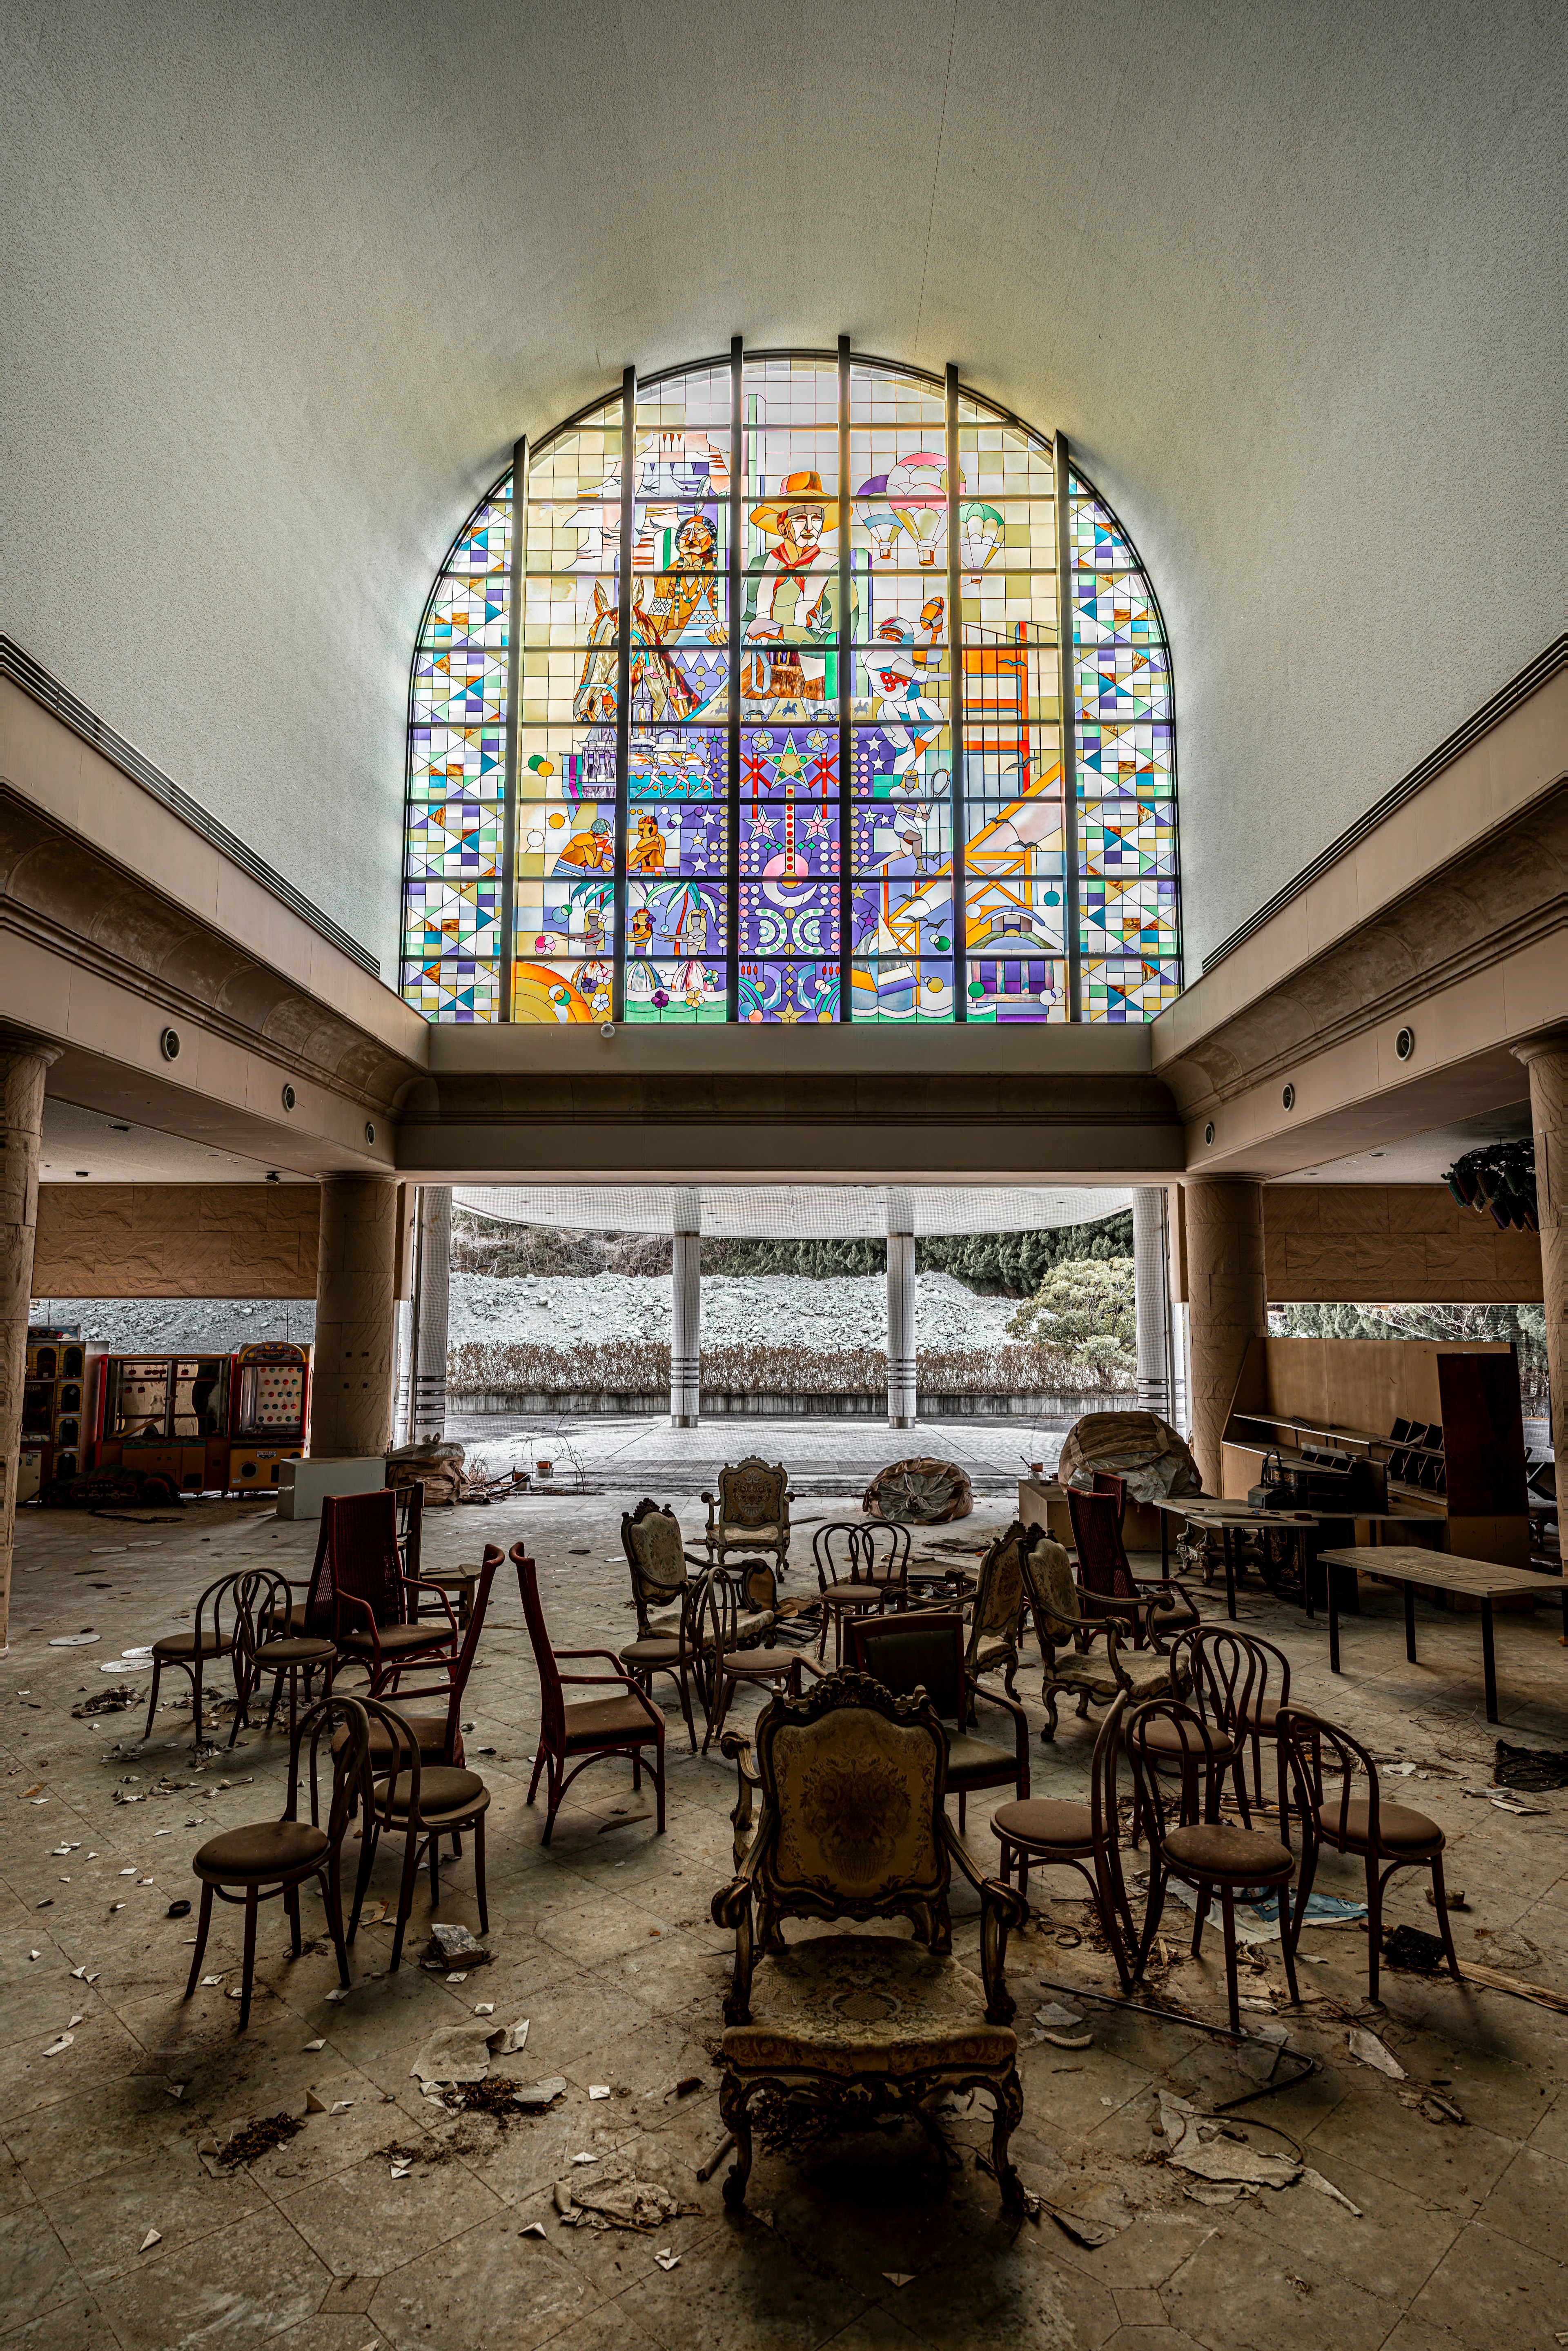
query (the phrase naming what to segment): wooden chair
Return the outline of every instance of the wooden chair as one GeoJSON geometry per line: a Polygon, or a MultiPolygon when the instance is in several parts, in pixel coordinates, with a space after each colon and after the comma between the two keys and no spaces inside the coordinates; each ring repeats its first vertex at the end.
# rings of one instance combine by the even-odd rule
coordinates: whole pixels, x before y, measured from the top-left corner
{"type": "Polygon", "coordinates": [[[1216,1740],[1197,1710],[1168,1698],[1142,1705],[1126,1716],[1124,1739],[1139,1813],[1149,1827],[1149,1892],[1144,1928],[1132,1972],[1141,1978],[1163,1914],[1168,1882],[1173,1876],[1195,1888],[1198,1897],[1191,1946],[1193,1958],[1200,1957],[1203,1929],[1212,1897],[1220,1901],[1230,2030],[1239,2033],[1235,1923],[1235,1900],[1274,1893],[1281,1905],[1282,1953],[1292,2002],[1300,2001],[1287,1904],[1295,1859],[1288,1846],[1266,1834],[1219,1820],[1220,1787],[1235,1750],[1216,1740]],[[1151,1744],[1150,1732],[1168,1722],[1179,1733],[1180,1765],[1175,1805],[1169,1789],[1170,1739],[1151,1744]]]}
{"type": "Polygon", "coordinates": [[[270,1571],[255,1571],[251,1576],[235,1579],[238,1584],[251,1583],[255,1590],[236,1597],[235,1655],[239,1698],[228,1744],[233,1748],[241,1726],[249,1727],[249,1703],[265,1678],[272,1678],[271,1695],[264,1730],[271,1732],[285,1683],[288,1693],[288,1730],[291,1740],[297,1726],[298,1684],[303,1677],[307,1706],[310,1701],[310,1683],[317,1671],[324,1675],[323,1694],[329,1693],[337,1658],[335,1642],[292,1630],[292,1586],[285,1577],[270,1571]]]}
{"type": "Polygon", "coordinates": [[[646,1497],[621,1520],[621,1536],[629,1568],[637,1622],[637,1638],[619,1652],[621,1666],[651,1698],[653,1676],[664,1672],[675,1680],[693,1751],[696,1744],[689,1687],[694,1673],[698,1675],[705,1713],[708,1703],[700,1638],[695,1634],[691,1601],[696,1581],[707,1571],[707,1559],[685,1551],[678,1518],[667,1508],[646,1497]],[[674,1610],[655,1623],[650,1613],[655,1608],[674,1610]]]}
{"type": "Polygon", "coordinates": [[[343,1835],[356,1805],[368,1821],[373,1799],[369,1764],[369,1719],[362,1702],[332,1694],[317,1702],[300,1719],[291,1740],[287,1799],[282,1818],[235,1827],[204,1843],[192,1863],[202,1889],[193,1960],[184,1997],[188,2001],[197,1987],[215,1897],[245,1907],[243,1973],[238,2026],[243,2032],[250,2018],[258,1903],[280,1896],[289,1920],[293,1956],[302,1953],[298,1889],[309,1877],[319,1883],[343,1987],[350,1983],[339,1881],[343,1835]],[[331,1767],[331,1789],[325,1826],[319,1820],[319,1769],[324,1743],[331,1767]],[[308,1747],[309,1821],[298,1818],[301,1753],[308,1747]],[[349,1733],[334,1750],[330,1733],[340,1725],[349,1733]]]}
{"type": "Polygon", "coordinates": [[[1249,1745],[1252,1758],[1254,1802],[1261,1807],[1261,1741],[1267,1736],[1276,1746],[1276,1806],[1283,1831],[1288,1813],[1287,1761],[1276,1738],[1279,1712],[1290,1703],[1291,1667],[1283,1650],[1255,1635],[1242,1633],[1228,1624],[1206,1626],[1180,1637],[1182,1651],[1190,1667],[1192,1690],[1200,1710],[1233,1741],[1239,1756],[1235,1778],[1239,1811],[1250,1823],[1240,1757],[1249,1745]]]}
{"type": "Polygon", "coordinates": [[[1366,1894],[1369,1999],[1377,2000],[1380,1965],[1383,1901],[1388,1880],[1400,1869],[1417,1867],[1430,1872],[1434,1905],[1448,1969],[1455,1980],[1462,1980],[1448,1918],[1443,1865],[1445,1834],[1434,1820],[1407,1806],[1382,1800],[1376,1765],[1369,1751],[1349,1732],[1308,1709],[1282,1705],[1275,1720],[1282,1756],[1288,1762],[1304,1844],[1292,1922],[1285,1925],[1286,1956],[1294,1953],[1322,1850],[1325,1844],[1363,1860],[1366,1894]],[[1340,1776],[1338,1797],[1324,1798],[1324,1750],[1329,1750],[1328,1776],[1340,1776]],[[1353,1798],[1353,1783],[1359,1773],[1365,1775],[1365,1794],[1353,1798]]]}
{"type": "Polygon", "coordinates": [[[818,1528],[812,1541],[813,1559],[819,1580],[821,1623],[817,1656],[823,1658],[830,1622],[834,1631],[836,1666],[842,1662],[842,1631],[844,1617],[867,1613],[881,1613],[905,1605],[912,1540],[907,1526],[891,1522],[831,1521],[818,1528]]]}
{"type": "Polygon", "coordinates": [[[923,1689],[942,1726],[947,1742],[946,1789],[957,1797],[960,1834],[967,1826],[967,1796],[986,1789],[1011,1784],[1018,1801],[1030,1795],[1030,1752],[1027,1718],[1020,1704],[985,1687],[971,1676],[966,1662],[967,1628],[959,1614],[914,1610],[900,1615],[852,1621],[850,1627],[852,1665],[897,1696],[923,1689]],[[1013,1735],[1010,1750],[978,1737],[974,1728],[977,1700],[1009,1716],[1013,1735]]]}
{"type": "MultiPolygon", "coordinates": [[[[357,1927],[373,1858],[382,1836],[403,1836],[403,1854],[390,1972],[398,1970],[421,1858],[428,1860],[433,1917],[441,1904],[440,1850],[442,1839],[449,1834],[459,1855],[463,1833],[472,1832],[476,1893],[481,1935],[488,1931],[485,1854],[485,1817],[492,1799],[482,1777],[445,1759],[457,1750],[456,1717],[463,1693],[457,1686],[450,1696],[444,1754],[430,1761],[415,1719],[371,1698],[363,1702],[384,1767],[378,1777],[371,1760],[372,1807],[362,1815],[363,1855],[355,1894],[350,1937],[357,1927]]],[[[476,1608],[470,1630],[482,1624],[483,1610],[476,1608]]],[[[496,1568],[501,1563],[499,1552],[492,1552],[496,1568]]]]}
{"type": "Polygon", "coordinates": [[[780,1576],[787,1571],[790,1533],[789,1506],[795,1498],[787,1487],[787,1473],[782,1465],[768,1465],[755,1454],[718,1471],[716,1494],[705,1490],[700,1498],[709,1508],[705,1541],[711,1563],[724,1565],[730,1552],[772,1554],[780,1576]]]}
{"type": "Polygon", "coordinates": [[[400,1681],[396,1699],[382,1701],[371,1713],[371,1766],[373,1779],[382,1781],[406,1758],[412,1741],[426,1767],[462,1771],[466,1763],[460,1715],[487,1612],[494,1578],[505,1562],[505,1554],[496,1546],[486,1545],[462,1646],[455,1657],[444,1655],[414,1660],[405,1670],[414,1675],[434,1677],[413,1685],[400,1681]]]}
{"type": "Polygon", "coordinates": [[[975,1592],[964,1608],[969,1625],[965,1662],[971,1682],[985,1673],[1001,1671],[1008,1698],[1016,1699],[1015,1678],[1019,1667],[1019,1636],[1030,1593],[1024,1561],[1034,1531],[1016,1520],[989,1546],[981,1560],[975,1592]]]}
{"type": "MultiPolygon", "coordinates": [[[[994,2103],[991,2164],[1006,2210],[1021,2212],[1024,2194],[1008,2149],[1024,2110],[1005,1966],[1008,1930],[1022,1925],[1028,1907],[1019,1892],[982,1875],[946,1818],[947,1737],[924,1696],[894,1697],[879,1681],[842,1670],[818,1679],[801,1698],[777,1694],[757,1720],[753,1772],[742,1733],[727,1733],[724,1748],[738,1763],[737,1837],[749,1841],[735,1878],[712,1899],[714,1923],[735,1934],[735,1963],[720,2050],[720,2114],[737,2149],[721,2193],[732,2210],[743,2204],[752,2161],[751,2104],[760,2095],[808,2113],[844,2102],[862,2117],[903,2108],[922,2116],[943,2093],[979,2087],[994,2103]],[[980,1978],[953,1959],[948,1890],[954,1863],[980,1896],[980,1978]],[[908,1919],[914,1937],[836,1933],[785,1946],[780,1922],[792,1916],[830,1922],[908,1919]],[[753,1790],[761,1796],[755,1833],[749,1831],[753,1790]]],[[[861,1622],[851,1635],[879,1628],[861,1622]]]]}
{"type": "Polygon", "coordinates": [[[320,1530],[304,1615],[307,1634],[333,1638],[340,1669],[347,1663],[361,1666],[369,1677],[369,1694],[379,1697],[413,1661],[455,1652],[459,1641],[459,1627],[444,1593],[423,1580],[405,1575],[397,1541],[397,1496],[391,1488],[323,1500],[320,1530]],[[412,1612],[427,1591],[435,1593],[437,1607],[423,1620],[412,1612]]]}
{"type": "Polygon", "coordinates": [[[1065,1488],[1078,1559],[1078,1573],[1086,1615],[1118,1615],[1134,1625],[1135,1647],[1149,1639],[1156,1648],[1163,1646],[1162,1635],[1199,1625],[1200,1614],[1189,1592],[1173,1578],[1136,1578],[1127,1559],[1121,1531],[1125,1503],[1124,1480],[1095,1472],[1095,1490],[1087,1493],[1071,1487],[1065,1488]]]}
{"type": "Polygon", "coordinates": [[[708,1688],[707,1720],[703,1746],[705,1755],[714,1736],[721,1732],[736,1689],[742,1686],[777,1687],[790,1677],[797,1651],[778,1646],[776,1638],[776,1589],[772,1569],[756,1558],[734,1568],[716,1564],[705,1574],[700,1606],[695,1614],[699,1640],[705,1653],[708,1688]],[[748,1628],[759,1621],[767,1629],[758,1636],[748,1628]]]}
{"type": "Polygon", "coordinates": [[[541,1772],[547,1771],[547,1820],[541,1843],[549,1844],[555,1819],[567,1788],[585,1767],[616,1755],[631,1759],[634,1788],[639,1788],[647,1749],[654,1750],[648,1766],[657,1794],[657,1834],[664,1834],[665,1819],[664,1717],[608,1649],[553,1649],[539,1601],[537,1565],[518,1543],[511,1550],[540,1685],[541,1723],[538,1746],[527,1801],[532,1805],[541,1772]],[[559,1673],[560,1661],[601,1660],[613,1670],[598,1676],[559,1673]],[[621,1696],[569,1701],[562,1695],[566,1686],[616,1689],[621,1696]]]}
{"type": "Polygon", "coordinates": [[[1131,1706],[1159,1697],[1179,1694],[1180,1661],[1154,1649],[1123,1651],[1122,1644],[1133,1641],[1127,1622],[1110,1615],[1095,1618],[1085,1615],[1064,1547],[1048,1538],[1032,1543],[1027,1553],[1034,1616],[1044,1659],[1041,1697],[1048,1720],[1040,1736],[1048,1742],[1055,1738],[1058,1722],[1056,1698],[1061,1690],[1076,1696],[1078,1715],[1084,1718],[1091,1705],[1109,1706],[1120,1693],[1131,1706]]]}
{"type": "Polygon", "coordinates": [[[1030,1867],[1069,1866],[1083,1877],[1124,1991],[1134,1989],[1128,1950],[1135,1939],[1121,1864],[1117,1796],[1117,1771],[1125,1696],[1119,1693],[1100,1723],[1091,1761],[1089,1803],[1035,1798],[1002,1805],[992,1816],[991,1826],[1000,1844],[1000,1876],[1009,1885],[1014,1863],[1019,1866],[1020,1889],[1027,1898],[1030,1867]]]}
{"type": "Polygon", "coordinates": [[[192,1685],[193,1729],[195,1744],[200,1745],[203,1728],[203,1685],[205,1666],[223,1658],[230,1658],[237,1701],[243,1705],[242,1668],[235,1652],[236,1615],[241,1590],[255,1587],[257,1577],[244,1573],[224,1576],[203,1591],[194,1606],[191,1632],[162,1635],[152,1645],[152,1673],[148,1718],[141,1739],[150,1738],[156,1712],[162,1675],[166,1667],[183,1671],[192,1685]]]}

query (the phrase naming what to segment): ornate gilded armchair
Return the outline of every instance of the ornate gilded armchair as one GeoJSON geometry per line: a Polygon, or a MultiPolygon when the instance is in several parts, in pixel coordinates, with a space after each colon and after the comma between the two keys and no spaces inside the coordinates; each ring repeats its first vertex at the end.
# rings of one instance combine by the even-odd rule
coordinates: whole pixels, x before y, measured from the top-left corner
{"type": "Polygon", "coordinates": [[[723,1565],[729,1552],[774,1555],[780,1576],[787,1570],[789,1536],[789,1506],[796,1497],[787,1488],[787,1472],[782,1465],[768,1465],[755,1454],[718,1472],[717,1495],[705,1490],[700,1498],[709,1508],[705,1541],[712,1563],[723,1565]]]}
{"type": "Polygon", "coordinates": [[[738,1875],[712,1899],[714,1922],[736,1934],[735,1964],[721,2047],[720,2113],[737,2147],[722,2194],[732,2210],[743,2203],[752,2159],[750,2107],[758,2095],[810,2117],[857,2126],[894,2108],[913,2109],[926,2122],[938,2097],[978,2087],[994,2102],[992,2163],[1006,2209],[1021,2210],[1025,2194],[1009,2156],[1009,2137],[1023,2116],[1014,2006],[1004,1980],[1007,1935],[1028,1917],[1022,1895],[981,1873],[945,1816],[946,1743],[936,1712],[923,1696],[895,1697],[870,1677],[846,1669],[816,1681],[802,1697],[776,1696],[755,1724],[756,1771],[747,1765],[747,1735],[732,1730],[721,1742],[740,1770],[740,1797],[735,1813],[738,1875]],[[954,1959],[947,1890],[954,1862],[981,1897],[981,1976],[954,1959]],[[830,1921],[908,1918],[915,1938],[840,1934],[785,1946],[780,1922],[789,1916],[830,1921]],[[751,1832],[752,1791],[760,1794],[760,1815],[751,1832]]]}
{"type": "Polygon", "coordinates": [[[984,1673],[1001,1671],[1008,1696],[1016,1698],[1015,1679],[1019,1666],[1019,1627],[1030,1595],[1024,1559],[1036,1532],[1016,1520],[987,1550],[981,1561],[976,1590],[969,1606],[969,1629],[965,1659],[966,1671],[972,1682],[984,1673]]]}
{"type": "Polygon", "coordinates": [[[651,1697],[653,1675],[667,1672],[675,1682],[694,1751],[696,1745],[690,1698],[690,1679],[695,1671],[706,1706],[701,1637],[694,1626],[701,1614],[691,1568],[705,1574],[707,1562],[703,1556],[685,1552],[679,1521],[674,1512],[645,1496],[633,1511],[622,1516],[621,1535],[629,1567],[637,1621],[637,1639],[618,1652],[622,1668],[651,1697]],[[649,1613],[655,1608],[673,1612],[655,1619],[649,1613]]]}
{"type": "Polygon", "coordinates": [[[1085,1716],[1091,1704],[1108,1706],[1123,1692],[1130,1708],[1155,1698],[1179,1698],[1188,1677],[1180,1657],[1132,1647],[1133,1629],[1125,1620],[1107,1615],[1086,1618],[1065,1548],[1048,1537],[1032,1542],[1022,1554],[1045,1668],[1041,1695],[1048,1719],[1040,1736],[1049,1742],[1057,1729],[1056,1693],[1063,1689],[1076,1696],[1078,1716],[1085,1716]]]}

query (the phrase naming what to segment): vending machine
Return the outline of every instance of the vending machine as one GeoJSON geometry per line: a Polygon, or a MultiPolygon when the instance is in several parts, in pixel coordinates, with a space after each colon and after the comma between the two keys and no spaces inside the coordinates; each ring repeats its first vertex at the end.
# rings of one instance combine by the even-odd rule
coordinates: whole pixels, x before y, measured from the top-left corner
{"type": "Polygon", "coordinates": [[[309,1349],[288,1342],[268,1341],[243,1348],[235,1360],[235,1396],[227,1477],[228,1486],[240,1491],[273,1491],[278,1487],[280,1463],[303,1457],[308,1408],[309,1349]]]}
{"type": "Polygon", "coordinates": [[[103,1352],[83,1344],[77,1328],[34,1327],[28,1330],[17,1501],[31,1500],[51,1479],[73,1478],[85,1462],[84,1441],[89,1434],[92,1382],[103,1352]]]}
{"type": "Polygon", "coordinates": [[[228,1481],[235,1358],[227,1354],[161,1356],[109,1354],[103,1358],[97,1384],[91,1466],[96,1468],[118,1467],[166,1476],[181,1491],[224,1491],[228,1481]]]}

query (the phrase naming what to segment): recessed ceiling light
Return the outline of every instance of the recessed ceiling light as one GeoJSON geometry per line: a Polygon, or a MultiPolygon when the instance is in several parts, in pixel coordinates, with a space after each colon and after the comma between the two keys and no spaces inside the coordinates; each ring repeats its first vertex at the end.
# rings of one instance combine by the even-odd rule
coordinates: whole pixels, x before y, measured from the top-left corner
{"type": "Polygon", "coordinates": [[[123,1134],[127,1134],[131,1131],[130,1126],[110,1122],[110,1131],[123,1134]]]}
{"type": "Polygon", "coordinates": [[[90,1171],[80,1169],[74,1171],[78,1178],[85,1178],[89,1176],[90,1171]]]}

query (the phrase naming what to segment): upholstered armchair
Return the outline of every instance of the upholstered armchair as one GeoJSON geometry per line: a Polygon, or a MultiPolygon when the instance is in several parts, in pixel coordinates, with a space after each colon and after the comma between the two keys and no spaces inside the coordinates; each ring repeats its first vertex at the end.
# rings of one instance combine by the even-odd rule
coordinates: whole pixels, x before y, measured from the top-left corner
{"type": "Polygon", "coordinates": [[[716,1494],[705,1490],[700,1498],[709,1508],[705,1541],[712,1562],[722,1566],[729,1552],[773,1555],[780,1576],[787,1570],[789,1536],[789,1506],[796,1497],[787,1488],[787,1472],[782,1465],[768,1465],[755,1454],[718,1471],[716,1494]]]}
{"type": "Polygon", "coordinates": [[[966,1671],[972,1681],[986,1673],[1001,1671],[1008,1696],[1016,1698],[1015,1680],[1020,1661],[1018,1647],[1019,1628],[1030,1595],[1024,1560],[1037,1531],[1016,1520],[991,1544],[982,1558],[975,1593],[969,1606],[969,1628],[965,1658],[966,1671]]]}
{"type": "Polygon", "coordinates": [[[708,1566],[705,1556],[685,1552],[679,1520],[672,1510],[645,1496],[633,1511],[622,1516],[621,1537],[629,1565],[638,1637],[618,1652],[621,1667],[651,1697],[654,1674],[666,1673],[674,1680],[694,1752],[696,1745],[690,1695],[690,1681],[695,1672],[706,1712],[707,1698],[702,1640],[696,1627],[702,1614],[695,1586],[708,1566]],[[655,1619],[650,1612],[655,1609],[670,1612],[655,1619]]]}
{"type": "Polygon", "coordinates": [[[1021,1894],[982,1874],[946,1817],[946,1738],[925,1696],[896,1697],[868,1677],[847,1669],[816,1680],[803,1696],[776,1696],[755,1724],[755,1770],[748,1765],[747,1734],[731,1730],[721,1743],[740,1768],[737,1876],[712,1899],[714,1922],[735,1934],[735,1961],[720,2054],[720,2112],[737,2149],[722,2194],[732,2210],[743,2203],[752,2159],[750,2105],[760,2095],[783,2101],[804,2117],[842,2116],[850,2126],[901,2107],[925,2115],[939,2097],[977,2087],[993,2101],[992,2165],[1006,2209],[1021,2210],[1025,2194],[1009,2156],[1009,2137],[1023,2116],[1014,2007],[1005,1979],[1007,1935],[1028,1917],[1021,1894]],[[953,1959],[948,1888],[954,1863],[981,1898],[980,1975],[953,1959]],[[791,1916],[826,1921],[908,1919],[915,1937],[841,1933],[785,1945],[780,1923],[791,1916]]]}
{"type": "Polygon", "coordinates": [[[1053,1740],[1058,1724],[1056,1693],[1064,1690],[1077,1697],[1077,1715],[1085,1717],[1091,1704],[1108,1707],[1121,1692],[1131,1708],[1156,1698],[1179,1698],[1187,1677],[1182,1658],[1133,1646],[1133,1629],[1125,1620],[1108,1615],[1085,1617],[1065,1548],[1049,1538],[1034,1541],[1023,1554],[1044,1665],[1041,1697],[1048,1719],[1041,1740],[1053,1740]]]}

